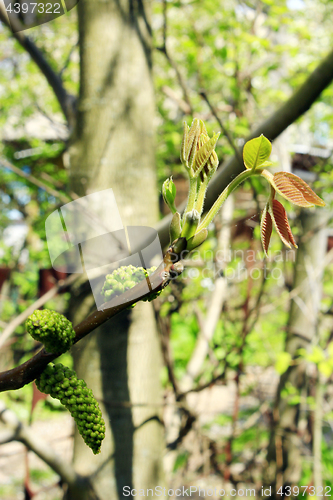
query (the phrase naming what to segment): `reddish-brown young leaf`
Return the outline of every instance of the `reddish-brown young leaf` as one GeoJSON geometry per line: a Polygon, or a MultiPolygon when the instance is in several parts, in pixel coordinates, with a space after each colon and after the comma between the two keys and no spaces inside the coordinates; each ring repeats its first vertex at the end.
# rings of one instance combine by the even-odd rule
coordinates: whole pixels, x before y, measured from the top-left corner
{"type": "Polygon", "coordinates": [[[273,179],[274,186],[277,191],[285,198],[296,205],[303,207],[310,207],[315,205],[322,206],[326,206],[323,200],[313,192],[311,188],[299,177],[291,173],[287,172],[279,172],[274,174],[273,179]]]}
{"type": "Polygon", "coordinates": [[[270,214],[268,210],[268,205],[267,203],[263,211],[261,221],[260,227],[261,233],[261,239],[264,251],[267,257],[267,255],[268,249],[271,237],[272,231],[272,219],[270,214]]]}
{"type": "Polygon", "coordinates": [[[279,235],[283,243],[289,248],[291,248],[290,243],[297,249],[297,246],[291,231],[286,211],[280,202],[274,199],[273,198],[270,208],[270,213],[272,217],[275,228],[279,235]]]}

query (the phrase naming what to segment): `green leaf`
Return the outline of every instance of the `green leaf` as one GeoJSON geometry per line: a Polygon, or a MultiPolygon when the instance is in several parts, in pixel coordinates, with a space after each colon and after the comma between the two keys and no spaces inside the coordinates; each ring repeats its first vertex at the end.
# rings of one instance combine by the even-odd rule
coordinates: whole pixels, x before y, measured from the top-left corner
{"type": "MultiPolygon", "coordinates": [[[[204,168],[213,152],[220,134],[221,133],[215,133],[212,138],[202,145],[196,154],[194,166],[193,165],[194,176],[197,177],[203,168],[204,168]]],[[[209,169],[213,167],[209,166],[209,169]]],[[[209,173],[207,170],[207,175],[209,173]]]]}
{"type": "Polygon", "coordinates": [[[333,369],[331,363],[328,361],[322,361],[318,363],[318,369],[322,374],[328,378],[332,375],[333,369]]]}
{"type": "Polygon", "coordinates": [[[245,144],[243,151],[243,158],[246,169],[254,169],[264,164],[268,159],[271,153],[272,146],[269,140],[265,136],[261,135],[260,137],[252,139],[245,144]]]}
{"type": "Polygon", "coordinates": [[[289,368],[292,357],[291,356],[288,352],[282,352],[278,354],[275,366],[276,371],[281,375],[289,368]]]}

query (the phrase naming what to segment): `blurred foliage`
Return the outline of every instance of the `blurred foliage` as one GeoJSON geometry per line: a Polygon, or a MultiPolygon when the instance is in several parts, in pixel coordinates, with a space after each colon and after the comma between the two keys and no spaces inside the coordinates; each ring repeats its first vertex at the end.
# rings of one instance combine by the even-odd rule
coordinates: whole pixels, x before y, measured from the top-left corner
{"type": "MultiPolygon", "coordinates": [[[[193,114],[205,120],[209,135],[220,127],[200,94],[204,91],[236,145],[241,145],[251,129],[270,115],[304,80],[332,47],[333,35],[331,27],[333,3],[325,0],[284,0],[270,1],[173,0],[154,2],[152,17],[156,98],[156,157],[159,191],[166,177],[183,175],[179,155],[183,120],[190,122],[193,114]]],[[[173,370],[178,383],[184,377],[207,313],[221,265],[228,282],[228,296],[209,348],[209,354],[194,382],[194,386],[207,385],[219,376],[219,384],[238,383],[241,397],[252,397],[252,408],[241,408],[235,418],[241,427],[266,401],[266,394],[259,391],[255,373],[283,374],[290,365],[290,356],[283,351],[296,253],[284,250],[277,236],[273,234],[269,259],[265,259],[261,246],[257,214],[267,196],[267,186],[258,178],[245,183],[240,195],[236,195],[232,231],[244,221],[251,222],[251,237],[233,237],[229,253],[219,262],[219,227],[211,226],[209,239],[188,258],[183,276],[165,290],[159,300],[160,315],[169,321],[173,370]]],[[[58,103],[45,79],[30,58],[4,27],[0,25],[0,124],[1,136],[0,155],[25,172],[64,194],[68,193],[68,171],[66,167],[67,128],[58,103]],[[42,117],[54,132],[47,137],[38,128],[31,130],[27,124],[42,117]]],[[[1,165],[0,202],[0,267],[10,267],[12,272],[1,293],[1,328],[35,301],[38,293],[38,271],[51,266],[46,245],[44,224],[47,216],[61,204],[58,199],[1,165]]],[[[265,413],[251,426],[230,440],[230,430],[235,423],[231,414],[214,416],[204,423],[198,433],[216,442],[216,450],[210,454],[219,475],[227,458],[233,464],[246,464],[259,470],[256,477],[259,485],[264,451],[268,441],[269,416],[265,413]],[[227,444],[231,442],[232,457],[227,457],[227,444]]],[[[70,14],[26,32],[46,55],[53,68],[61,72],[67,90],[77,96],[79,89],[79,60],[76,8],[70,14]]],[[[288,133],[289,142],[333,150],[332,85],[288,133]]],[[[320,372],[327,387],[331,386],[333,369],[332,328],[333,289],[331,264],[326,268],[323,280],[323,295],[318,327],[322,333],[320,344],[298,354],[320,372]]],[[[37,345],[25,335],[23,325],[15,330],[13,341],[0,359],[3,369],[30,358],[37,345]]],[[[326,485],[332,485],[332,450],[329,443],[332,438],[332,396],[326,393],[325,425],[322,447],[323,472],[326,485]]],[[[311,170],[318,175],[314,187],[331,209],[333,178],[332,159],[319,158],[311,170]]],[[[28,420],[32,394],[31,386],[6,395],[6,402],[24,420],[28,420]]],[[[179,446],[173,468],[175,475],[190,473],[191,454],[186,443],[179,446]]],[[[310,413],[313,409],[313,394],[308,394],[301,399],[292,386],[287,386],[283,395],[290,404],[302,404],[310,413]]],[[[303,476],[300,485],[311,484],[313,467],[309,446],[304,454],[303,476]]],[[[221,136],[216,148],[221,162],[234,153],[227,137],[221,136]]],[[[54,402],[47,401],[37,406],[35,418],[48,418],[55,409],[54,402]]],[[[286,203],[294,235],[300,234],[299,210],[286,203]]],[[[69,294],[52,299],[46,306],[66,313],[69,294]]],[[[171,393],[171,383],[165,370],[162,377],[165,391],[171,393]]],[[[275,151],[274,166],[280,168],[278,156],[275,151]]],[[[203,467],[200,461],[195,473],[202,473],[203,467]]],[[[244,472],[244,481],[250,481],[250,475],[244,472]]]]}

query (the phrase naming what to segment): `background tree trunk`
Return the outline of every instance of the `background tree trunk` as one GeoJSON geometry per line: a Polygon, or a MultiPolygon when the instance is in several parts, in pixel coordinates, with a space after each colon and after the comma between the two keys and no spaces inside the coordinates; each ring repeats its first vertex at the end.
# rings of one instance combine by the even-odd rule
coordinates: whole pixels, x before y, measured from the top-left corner
{"type": "MultiPolygon", "coordinates": [[[[151,58],[149,14],[149,3],[132,0],[108,1],[82,0],[78,3],[81,62],[81,83],[76,132],[69,151],[72,187],[78,194],[83,195],[109,188],[113,189],[124,225],[154,225],[158,217],[153,141],[154,95],[151,74],[151,58]]],[[[133,309],[124,313],[97,330],[74,349],[75,367],[80,377],[84,378],[101,404],[106,422],[106,435],[101,454],[95,458],[80,436],[75,437],[74,461],[77,472],[91,477],[94,488],[101,500],[122,498],[123,487],[153,488],[162,482],[163,429],[160,421],[161,397],[159,377],[161,365],[160,349],[151,303],[140,303],[133,309]]],[[[71,316],[75,324],[83,319],[95,305],[88,285],[82,283],[72,291],[71,316]]]]}
{"type": "MultiPolygon", "coordinates": [[[[285,351],[290,354],[292,359],[297,359],[299,348],[309,349],[310,344],[318,343],[317,321],[320,304],[323,267],[327,246],[327,228],[328,214],[323,210],[312,210],[301,210],[302,237],[297,252],[293,288],[297,293],[291,302],[285,347],[285,351]]],[[[291,366],[281,377],[277,392],[275,407],[273,411],[274,426],[271,435],[267,459],[266,486],[272,486],[272,498],[276,498],[276,491],[281,487],[297,485],[301,477],[302,467],[301,457],[302,445],[301,435],[299,431],[300,404],[290,404],[287,397],[282,396],[282,391],[289,387],[294,387],[296,391],[294,395],[304,397],[307,380],[306,374],[307,362],[304,360],[291,366]]]]}

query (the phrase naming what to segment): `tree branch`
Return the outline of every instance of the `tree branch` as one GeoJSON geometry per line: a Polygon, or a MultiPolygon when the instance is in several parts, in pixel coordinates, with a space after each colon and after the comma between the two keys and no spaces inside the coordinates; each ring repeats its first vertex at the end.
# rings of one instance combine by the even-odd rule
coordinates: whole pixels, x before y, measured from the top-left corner
{"type": "MultiPolygon", "coordinates": [[[[276,111],[265,121],[261,124],[246,138],[245,142],[263,133],[271,142],[278,137],[286,128],[294,122],[307,111],[325,89],[332,82],[333,76],[333,50],[319,65],[296,92],[276,111]]],[[[209,184],[205,201],[205,210],[208,210],[213,204],[225,187],[229,184],[231,180],[244,170],[244,164],[235,156],[223,163],[209,184]]],[[[169,235],[169,228],[172,214],[163,218],[156,227],[158,231],[162,246],[167,246],[169,235]]],[[[242,153],[242,149],[240,149],[240,156],[242,153]]]]}
{"type": "MultiPolygon", "coordinates": [[[[58,191],[50,187],[46,184],[35,177],[25,172],[19,168],[15,166],[7,160],[3,158],[0,158],[0,166],[1,166],[10,170],[21,177],[22,177],[29,181],[29,182],[42,189],[51,195],[58,199],[63,203],[69,203],[73,198],[73,192],[69,195],[64,195],[58,191]]],[[[78,198],[78,196],[75,197],[78,198]]]]}
{"type": "MultiPolygon", "coordinates": [[[[153,293],[163,289],[169,282],[172,278],[177,276],[181,271],[177,271],[174,266],[177,260],[181,260],[184,245],[178,252],[172,247],[167,251],[161,264],[158,268],[149,278],[150,291],[147,294],[147,281],[145,280],[121,295],[102,305],[103,310],[96,310],[74,328],[76,334],[74,343],[76,343],[101,325],[125,309],[153,293]]],[[[61,355],[58,353],[49,353],[43,348],[34,356],[24,363],[10,370],[0,373],[0,392],[18,389],[38,378],[49,363],[61,355]]],[[[183,244],[184,238],[177,241],[183,244]]]]}
{"type": "Polygon", "coordinates": [[[64,86],[61,78],[53,69],[41,51],[30,38],[23,34],[22,31],[13,32],[11,25],[17,25],[17,29],[20,29],[21,25],[20,20],[11,18],[11,23],[9,23],[4,3],[0,1],[0,21],[8,27],[11,31],[13,36],[28,53],[32,59],[36,64],[47,80],[53,91],[59,103],[69,125],[73,127],[75,115],[75,108],[76,98],[67,92],[64,86]]]}

